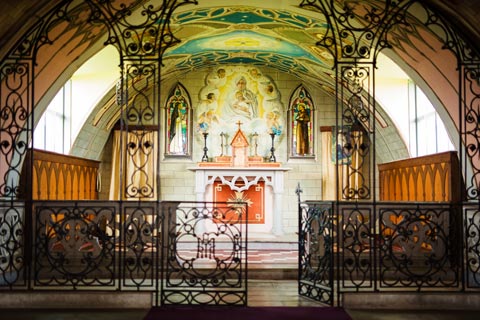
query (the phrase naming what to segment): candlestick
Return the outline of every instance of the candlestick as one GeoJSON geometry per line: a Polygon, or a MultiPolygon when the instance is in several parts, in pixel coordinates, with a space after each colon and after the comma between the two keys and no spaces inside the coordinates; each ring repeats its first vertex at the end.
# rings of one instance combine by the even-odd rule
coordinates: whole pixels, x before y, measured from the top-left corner
{"type": "Polygon", "coordinates": [[[207,144],[207,140],[208,132],[203,132],[202,135],[203,133],[204,141],[204,147],[203,149],[204,153],[202,158],[202,162],[208,162],[208,158],[207,151],[208,151],[207,144]]]}
{"type": "Polygon", "coordinates": [[[258,148],[258,134],[256,131],[253,135],[254,141],[254,156],[258,156],[257,150],[258,148]]]}
{"type": "Polygon", "coordinates": [[[224,141],[225,133],[223,132],[220,133],[221,141],[221,152],[220,156],[223,156],[224,154],[224,141]]]}
{"type": "Polygon", "coordinates": [[[271,132],[273,133],[270,133],[271,138],[272,142],[272,145],[270,150],[271,152],[269,160],[271,162],[276,162],[276,158],[274,152],[275,151],[274,144],[275,133],[271,132]]]}

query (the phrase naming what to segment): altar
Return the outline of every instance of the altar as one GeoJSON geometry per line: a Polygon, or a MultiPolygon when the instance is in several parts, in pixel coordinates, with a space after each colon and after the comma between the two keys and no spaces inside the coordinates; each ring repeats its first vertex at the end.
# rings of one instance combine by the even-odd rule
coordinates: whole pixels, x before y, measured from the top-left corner
{"type": "Polygon", "coordinates": [[[233,167],[199,166],[188,169],[195,172],[195,192],[197,201],[225,201],[224,198],[219,199],[224,191],[233,192],[236,198],[231,200],[245,201],[248,205],[249,215],[249,234],[254,233],[260,235],[284,235],[282,197],[284,190],[284,175],[288,168],[278,167],[233,167]],[[253,196],[248,194],[248,191],[253,191],[253,196]],[[258,196],[254,195],[258,192],[258,196]]]}
{"type": "MultiPolygon", "coordinates": [[[[284,175],[288,168],[283,168],[280,163],[275,161],[273,143],[270,158],[266,159],[256,154],[256,143],[253,156],[248,154],[249,141],[241,129],[241,123],[237,122],[238,128],[230,144],[232,155],[224,155],[222,150],[222,154],[206,162],[209,158],[205,155],[202,161],[195,167],[188,169],[195,172],[195,186],[196,200],[202,202],[225,202],[229,203],[244,202],[248,205],[248,213],[246,221],[248,224],[249,234],[254,234],[262,236],[278,236],[284,234],[283,218],[282,197],[284,190],[284,175]]],[[[272,142],[274,137],[272,134],[272,142]]]]}

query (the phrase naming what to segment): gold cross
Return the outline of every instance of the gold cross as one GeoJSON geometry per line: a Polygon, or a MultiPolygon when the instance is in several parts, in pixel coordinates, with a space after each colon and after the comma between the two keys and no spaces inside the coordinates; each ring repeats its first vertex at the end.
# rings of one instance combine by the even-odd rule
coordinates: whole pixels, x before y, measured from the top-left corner
{"type": "Polygon", "coordinates": [[[240,130],[240,126],[243,124],[240,120],[236,123],[238,126],[238,130],[240,130]]]}

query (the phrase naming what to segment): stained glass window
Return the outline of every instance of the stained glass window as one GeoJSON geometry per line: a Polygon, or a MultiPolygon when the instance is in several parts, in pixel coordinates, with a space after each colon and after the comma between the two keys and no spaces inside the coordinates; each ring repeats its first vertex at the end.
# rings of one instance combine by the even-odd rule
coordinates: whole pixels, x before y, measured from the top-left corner
{"type": "Polygon", "coordinates": [[[191,152],[191,107],[190,98],[185,88],[178,82],[170,93],[166,102],[166,148],[165,152],[166,156],[189,156],[191,152]]]}
{"type": "Polygon", "coordinates": [[[314,108],[313,102],[309,93],[301,84],[300,86],[296,88],[291,97],[289,105],[290,141],[290,155],[293,157],[310,157],[314,156],[314,145],[313,126],[314,118],[313,114],[314,108]]]}

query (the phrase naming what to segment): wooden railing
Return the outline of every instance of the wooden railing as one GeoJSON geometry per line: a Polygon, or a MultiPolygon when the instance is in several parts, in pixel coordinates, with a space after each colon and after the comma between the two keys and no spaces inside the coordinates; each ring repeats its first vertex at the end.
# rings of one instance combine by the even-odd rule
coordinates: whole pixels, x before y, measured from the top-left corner
{"type": "Polygon", "coordinates": [[[91,160],[34,149],[33,156],[32,196],[33,200],[94,200],[98,199],[97,184],[97,177],[99,165],[99,161],[91,160]]]}
{"type": "Polygon", "coordinates": [[[459,163],[456,152],[449,151],[442,153],[397,161],[378,165],[380,181],[380,200],[387,201],[427,201],[454,202],[463,200],[460,186],[461,180],[459,176],[459,163]]]}

